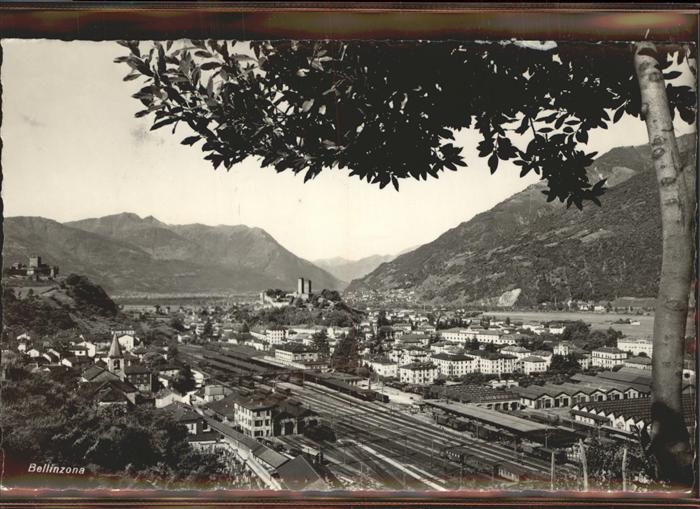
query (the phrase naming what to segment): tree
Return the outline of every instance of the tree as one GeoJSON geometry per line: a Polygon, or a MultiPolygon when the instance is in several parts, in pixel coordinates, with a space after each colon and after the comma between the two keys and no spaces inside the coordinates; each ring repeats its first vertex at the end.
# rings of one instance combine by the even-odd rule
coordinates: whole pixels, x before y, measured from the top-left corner
{"type": "Polygon", "coordinates": [[[195,389],[196,386],[193,373],[190,366],[186,365],[181,367],[175,380],[173,381],[172,386],[177,392],[181,394],[185,394],[195,389]]]}
{"type": "Polygon", "coordinates": [[[204,325],[203,328],[202,337],[207,338],[211,338],[213,333],[213,326],[210,320],[207,320],[204,325]]]}
{"type": "Polygon", "coordinates": [[[182,317],[178,316],[173,316],[168,324],[174,329],[179,332],[184,332],[185,330],[184,323],[182,317]]]}
{"type": "Polygon", "coordinates": [[[96,475],[94,481],[104,484],[105,478],[99,474],[110,474],[125,481],[144,480],[152,487],[154,481],[162,488],[165,482],[190,478],[211,482],[211,475],[224,474],[224,465],[216,455],[201,453],[193,450],[187,439],[188,435],[185,427],[175,422],[166,411],[141,406],[127,410],[113,407],[95,407],[89,392],[80,388],[75,376],[61,380],[51,379],[45,374],[34,374],[19,381],[7,379],[3,385],[3,410],[0,414],[0,424],[3,430],[3,450],[8,464],[23,464],[40,458],[48,463],[85,466],[96,475]],[[45,411],[49,404],[52,412],[45,411]]]}
{"type": "Polygon", "coordinates": [[[154,115],[152,129],[186,124],[193,133],[182,140],[185,146],[203,142],[201,147],[214,168],[232,166],[250,156],[260,157],[262,165],[303,174],[306,181],[335,166],[382,188],[390,184],[398,190],[400,179],[438,177],[443,171],[465,166],[460,148],[453,144],[455,130],[472,128],[482,137],[477,147],[492,173],[502,161],[511,161],[520,168],[522,177],[534,170],[546,184],[547,201],[557,200],[581,209],[588,201],[598,205],[605,190],[605,179],[591,182],[587,170],[596,154],[583,151],[590,129],[606,128],[627,114],[646,120],[662,205],[663,259],[656,312],[652,406],[654,452],[662,479],[687,485],[691,480],[690,446],[681,415],[680,386],[683,342],[694,251],[693,222],[696,201],[693,171],[682,168],[671,121],[676,112],[688,123],[695,122],[695,91],[677,82],[682,73],[669,68],[687,63],[694,69],[695,48],[650,43],[590,44],[559,42],[540,45],[520,42],[412,41],[253,41],[250,54],[230,42],[193,40],[185,45],[155,42],[143,48],[139,42],[120,41],[130,53],[115,60],[131,66],[125,81],[145,77],[146,85],[133,95],[145,106],[136,116],[154,115]]]}
{"type": "Polygon", "coordinates": [[[333,352],[331,359],[331,364],[334,369],[344,371],[354,370],[359,365],[358,346],[358,337],[355,329],[351,329],[348,334],[339,341],[338,342],[333,352]]]}
{"type": "MultiPolygon", "coordinates": [[[[673,126],[673,111],[669,104],[670,95],[664,80],[665,57],[653,43],[636,43],[634,62],[640,89],[641,101],[640,114],[646,123],[660,194],[662,230],[662,263],[654,324],[654,355],[652,359],[652,435],[651,450],[659,463],[659,472],[663,479],[689,484],[693,478],[693,456],[684,420],[681,399],[683,356],[689,298],[695,253],[695,221],[697,202],[695,168],[682,166],[673,126]]],[[[696,74],[696,53],[685,54],[692,71],[696,74]]],[[[684,57],[684,51],[678,51],[678,58],[684,57]]]]}
{"type": "Polygon", "coordinates": [[[327,358],[330,353],[330,348],[326,332],[324,331],[319,332],[315,333],[312,337],[313,345],[318,352],[321,358],[327,358]]]}
{"type": "Polygon", "coordinates": [[[562,341],[566,341],[581,342],[587,340],[590,334],[590,325],[580,320],[566,325],[562,333],[561,338],[562,341]]]}
{"type": "Polygon", "coordinates": [[[581,370],[580,365],[577,360],[575,354],[569,354],[565,356],[554,354],[552,357],[548,371],[555,373],[562,373],[573,374],[581,370]]]}

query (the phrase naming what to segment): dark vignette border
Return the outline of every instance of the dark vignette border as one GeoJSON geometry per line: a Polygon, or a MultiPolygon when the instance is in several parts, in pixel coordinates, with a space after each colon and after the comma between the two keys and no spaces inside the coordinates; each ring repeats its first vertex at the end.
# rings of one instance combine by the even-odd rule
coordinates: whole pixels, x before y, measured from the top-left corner
{"type": "MultiPolygon", "coordinates": [[[[0,4],[0,38],[44,38],[65,40],[172,39],[186,38],[263,39],[412,39],[437,40],[466,38],[487,40],[517,38],[534,40],[609,41],[653,40],[659,42],[698,42],[700,4],[623,3],[611,4],[576,3],[566,4],[526,3],[324,2],[111,2],[16,2],[0,4]]],[[[691,496],[680,498],[665,493],[654,499],[630,495],[621,499],[613,493],[568,493],[553,497],[539,497],[524,493],[522,497],[506,497],[504,493],[466,493],[462,496],[419,493],[388,495],[378,493],[318,494],[256,492],[241,496],[230,493],[203,494],[198,492],[126,493],[103,491],[88,494],[44,490],[18,493],[0,492],[0,507],[264,507],[310,508],[375,506],[380,507],[568,507],[575,509],[586,507],[677,507],[681,508],[700,507],[697,490],[691,496]]]]}

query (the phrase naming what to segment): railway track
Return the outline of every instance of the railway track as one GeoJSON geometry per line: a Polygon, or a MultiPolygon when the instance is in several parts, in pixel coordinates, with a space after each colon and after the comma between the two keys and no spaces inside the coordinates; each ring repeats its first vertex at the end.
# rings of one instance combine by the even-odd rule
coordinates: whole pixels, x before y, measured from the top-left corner
{"type": "MultiPolygon", "coordinates": [[[[550,467],[549,463],[528,457],[496,444],[488,444],[478,439],[468,437],[461,433],[424,422],[387,409],[376,403],[358,402],[341,395],[331,393],[322,387],[306,384],[303,389],[296,387],[291,390],[297,397],[308,402],[309,406],[344,425],[368,433],[377,433],[382,434],[382,430],[396,430],[396,435],[410,437],[412,449],[421,455],[435,458],[434,444],[443,447],[464,446],[485,458],[495,461],[508,461],[517,463],[534,476],[548,479],[550,467]]],[[[572,465],[558,465],[556,470],[561,473],[575,474],[578,470],[572,465]]]]}
{"type": "MultiPolygon", "coordinates": [[[[437,485],[451,489],[462,487],[463,473],[460,465],[440,456],[441,449],[459,446],[466,447],[481,457],[494,462],[512,462],[525,469],[529,477],[549,483],[550,463],[519,454],[503,446],[467,436],[462,433],[414,418],[388,408],[381,403],[364,401],[318,384],[307,382],[301,387],[292,383],[281,382],[277,384],[288,389],[299,399],[332,423],[341,436],[348,438],[352,441],[344,444],[324,443],[324,453],[345,477],[361,478],[368,475],[390,489],[407,487],[407,476],[416,489],[433,489],[437,485]]],[[[216,371],[240,376],[260,374],[270,369],[240,359],[222,354],[215,358],[205,348],[187,346],[180,349],[197,364],[205,363],[216,371]],[[249,372],[244,369],[253,366],[249,372]]],[[[485,484],[492,477],[473,472],[468,482],[485,484]]],[[[578,469],[570,465],[557,465],[556,473],[578,474],[578,469]]]]}

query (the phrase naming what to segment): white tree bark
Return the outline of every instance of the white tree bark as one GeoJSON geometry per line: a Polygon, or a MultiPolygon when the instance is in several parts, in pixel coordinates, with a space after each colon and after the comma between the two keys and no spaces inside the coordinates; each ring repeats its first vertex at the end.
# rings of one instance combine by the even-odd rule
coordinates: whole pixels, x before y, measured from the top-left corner
{"type": "Polygon", "coordinates": [[[654,324],[654,354],[652,360],[652,404],[651,451],[657,460],[660,479],[676,485],[687,486],[692,482],[692,455],[681,406],[682,373],[688,302],[694,257],[693,219],[695,212],[695,199],[694,179],[682,165],[673,127],[663,76],[659,68],[654,43],[642,42],[635,45],[634,62],[641,93],[641,112],[646,124],[660,195],[662,232],[662,263],[654,324]]]}

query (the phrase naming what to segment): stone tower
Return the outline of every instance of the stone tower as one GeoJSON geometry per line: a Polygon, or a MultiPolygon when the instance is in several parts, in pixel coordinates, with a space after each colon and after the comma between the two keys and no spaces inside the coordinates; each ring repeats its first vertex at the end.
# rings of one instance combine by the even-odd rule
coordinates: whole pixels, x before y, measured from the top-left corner
{"type": "Polygon", "coordinates": [[[109,350],[107,362],[107,366],[109,371],[121,377],[124,372],[124,360],[120,345],[116,334],[113,334],[112,342],[109,350]]]}

